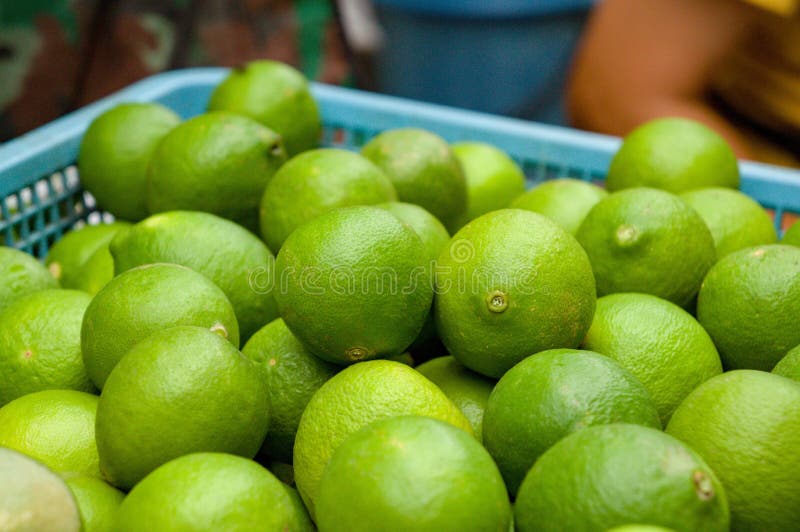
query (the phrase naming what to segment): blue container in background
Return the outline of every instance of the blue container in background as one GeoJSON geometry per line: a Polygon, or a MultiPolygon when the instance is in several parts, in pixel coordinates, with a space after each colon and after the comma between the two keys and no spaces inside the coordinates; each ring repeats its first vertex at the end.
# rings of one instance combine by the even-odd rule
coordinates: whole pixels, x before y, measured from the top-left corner
{"type": "Polygon", "coordinates": [[[555,124],[565,124],[564,91],[573,53],[593,0],[373,0],[386,40],[377,58],[376,71],[379,90],[389,94],[555,124]]]}

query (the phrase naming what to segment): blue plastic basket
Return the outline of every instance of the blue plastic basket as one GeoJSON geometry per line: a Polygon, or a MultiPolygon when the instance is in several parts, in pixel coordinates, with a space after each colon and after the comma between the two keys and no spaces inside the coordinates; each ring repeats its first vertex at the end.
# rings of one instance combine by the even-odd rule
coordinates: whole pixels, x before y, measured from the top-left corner
{"type": "MultiPolygon", "coordinates": [[[[135,101],[157,101],[173,109],[185,118],[202,113],[212,90],[227,72],[224,68],[179,70],[154,76],[14,140],[0,146],[0,237],[3,243],[44,258],[50,245],[78,222],[96,223],[111,217],[98,211],[91,195],[82,189],[75,163],[82,134],[95,116],[117,103],[135,101]]],[[[562,128],[416,102],[387,96],[316,84],[313,91],[320,104],[324,126],[323,145],[356,149],[384,129],[412,126],[428,129],[451,141],[478,140],[493,144],[506,151],[520,163],[531,185],[546,179],[564,176],[602,182],[611,158],[619,145],[619,139],[562,128]]],[[[776,213],[776,226],[780,227],[784,213],[800,213],[800,172],[773,166],[742,162],[742,190],[776,213]]]]}

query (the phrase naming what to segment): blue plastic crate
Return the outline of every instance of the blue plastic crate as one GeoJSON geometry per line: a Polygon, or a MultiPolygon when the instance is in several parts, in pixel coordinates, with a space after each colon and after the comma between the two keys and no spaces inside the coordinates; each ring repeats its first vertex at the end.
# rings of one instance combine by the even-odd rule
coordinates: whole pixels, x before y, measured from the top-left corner
{"type": "MultiPolygon", "coordinates": [[[[228,73],[224,68],[207,68],[171,72],[154,76],[14,140],[0,146],[0,242],[43,257],[51,245],[76,223],[87,221],[94,223],[110,217],[98,211],[90,194],[82,189],[75,163],[81,136],[95,116],[117,103],[135,101],[157,101],[173,109],[185,118],[202,113],[212,89],[228,73]]],[[[428,129],[451,141],[478,140],[493,144],[506,151],[521,164],[531,185],[546,179],[565,176],[602,182],[609,163],[620,141],[616,138],[428,104],[342,88],[315,84],[312,89],[320,104],[324,126],[323,145],[356,149],[384,129],[412,126],[428,129]]],[[[776,213],[776,225],[780,226],[784,213],[800,213],[800,172],[768,165],[742,162],[742,190],[776,213]]]]}

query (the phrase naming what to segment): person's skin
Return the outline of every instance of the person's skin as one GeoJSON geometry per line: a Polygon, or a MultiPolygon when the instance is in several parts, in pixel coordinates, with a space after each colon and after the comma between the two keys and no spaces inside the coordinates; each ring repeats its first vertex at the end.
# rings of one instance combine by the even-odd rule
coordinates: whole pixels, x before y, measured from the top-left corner
{"type": "Polygon", "coordinates": [[[739,157],[752,158],[753,151],[744,135],[706,101],[711,72],[750,32],[760,11],[738,0],[605,0],[598,4],[587,26],[576,57],[568,90],[568,110],[572,124],[580,128],[622,136],[641,123],[661,116],[680,116],[698,120],[713,128],[729,142],[739,157]]]}

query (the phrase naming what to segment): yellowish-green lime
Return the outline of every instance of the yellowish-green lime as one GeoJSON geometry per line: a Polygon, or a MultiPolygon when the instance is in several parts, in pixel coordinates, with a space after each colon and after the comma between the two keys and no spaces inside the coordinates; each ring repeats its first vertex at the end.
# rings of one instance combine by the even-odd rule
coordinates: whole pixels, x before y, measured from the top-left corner
{"type": "Polygon", "coordinates": [[[158,331],[135,345],[120,361],[111,373],[98,403],[96,423],[96,439],[102,473],[109,482],[122,489],[129,489],[157,467],[177,457],[194,452],[225,452],[253,458],[265,437],[269,420],[269,391],[263,369],[246,358],[229,342],[219,335],[200,327],[182,326],[158,331]]]}
{"type": "Polygon", "coordinates": [[[31,255],[10,247],[0,246],[0,311],[14,302],[21,297],[33,292],[50,288],[56,288],[60,285],[57,280],[46,267],[31,255]]]}
{"type": "Polygon", "coordinates": [[[690,314],[673,303],[647,294],[621,293],[598,298],[594,320],[583,342],[585,348],[602,354],[614,360],[629,371],[644,384],[655,401],[662,421],[666,423],[679,403],[695,388],[703,382],[723,371],[718,353],[709,335],[690,314]]]}
{"type": "Polygon", "coordinates": [[[114,532],[114,519],[117,511],[125,496],[124,494],[99,478],[86,476],[74,476],[66,478],[66,482],[77,503],[83,526],[83,532],[114,532]]]}
{"type": "Polygon", "coordinates": [[[586,531],[603,530],[630,523],[647,523],[683,531],[728,532],[730,520],[726,491],[715,473],[698,453],[677,439],[652,428],[630,424],[609,424],[592,426],[573,433],[559,441],[541,456],[525,477],[515,503],[515,529],[519,532],[542,531],[586,531]]]}
{"type": "Polygon", "coordinates": [[[93,120],[83,137],[78,154],[78,165],[81,183],[96,199],[99,207],[124,220],[137,221],[147,216],[146,196],[147,192],[147,170],[156,148],[163,138],[180,123],[180,118],[171,110],[157,103],[126,103],[117,106],[105,112],[93,120]]]}
{"type": "Polygon", "coordinates": [[[589,256],[596,281],[598,296],[621,292],[638,292],[651,294],[684,306],[690,304],[697,292],[704,277],[716,260],[716,252],[712,234],[699,214],[678,197],[667,192],[650,188],[633,188],[611,194],[593,207],[579,227],[576,237],[589,256]]]}
{"type": "Polygon", "coordinates": [[[537,212],[549,218],[557,223],[568,232],[574,235],[584,219],[593,206],[608,195],[605,190],[589,182],[570,178],[561,178],[544,182],[518,197],[511,203],[510,207],[537,212]]]}
{"type": "Polygon", "coordinates": [[[57,241],[49,251],[44,263],[63,288],[83,289],[80,279],[80,273],[84,266],[97,251],[108,243],[119,230],[130,226],[125,222],[116,222],[108,224],[87,225],[79,229],[66,233],[63,238],[57,241]]]}
{"type": "Polygon", "coordinates": [[[293,462],[297,487],[312,517],[322,475],[334,451],[347,437],[373,421],[401,415],[418,415],[432,417],[452,424],[471,434],[470,424],[458,408],[445,395],[440,389],[416,371],[401,363],[383,360],[375,360],[355,364],[345,369],[323,384],[311,398],[301,418],[295,442],[293,462]]]}
{"type": "Polygon", "coordinates": [[[288,65],[277,61],[261,60],[250,62],[239,68],[234,68],[228,76],[217,86],[211,96],[208,109],[212,111],[224,110],[246,115],[280,134],[289,154],[293,155],[317,147],[321,134],[321,121],[317,104],[302,73],[288,65]]]}
{"type": "Polygon", "coordinates": [[[753,370],[737,370],[714,377],[700,386],[689,395],[675,412],[666,429],[667,433],[681,440],[702,456],[713,469],[725,487],[730,504],[732,530],[742,531],[793,530],[800,521],[800,436],[800,384],[780,376],[753,370]]]}
{"type": "Polygon", "coordinates": [[[259,213],[261,235],[271,250],[277,252],[291,233],[298,227],[324,213],[339,207],[355,205],[370,205],[398,199],[391,181],[384,172],[369,160],[359,154],[340,149],[327,148],[305,152],[294,157],[281,167],[266,187],[261,199],[259,213]]]}
{"type": "Polygon", "coordinates": [[[719,186],[737,189],[740,179],[736,156],[723,138],[708,127],[698,122],[682,118],[662,118],[645,123],[626,136],[621,146],[612,160],[607,174],[606,187],[612,192],[627,188],[642,186],[656,188],[678,193],[693,189],[719,186]]]}
{"type": "Polygon", "coordinates": [[[374,422],[348,437],[335,451],[321,479],[316,512],[319,531],[428,531],[432,532],[472,530],[506,532],[510,529],[512,511],[502,478],[490,456],[482,446],[465,432],[445,422],[421,416],[400,416],[374,422]]]}
{"type": "Polygon", "coordinates": [[[29,393],[50,389],[71,389],[88,392],[95,391],[81,357],[80,334],[82,318],[91,298],[86,294],[77,290],[47,289],[28,294],[0,312],[0,367],[2,371],[2,384],[0,388],[0,406],[29,393]]]}
{"type": "Polygon", "coordinates": [[[75,280],[75,288],[83,291],[93,296],[97,294],[100,290],[112,280],[114,276],[114,261],[109,248],[109,244],[106,243],[94,252],[78,271],[75,280]]]}
{"type": "Polygon", "coordinates": [[[98,453],[95,441],[95,419],[98,401],[97,396],[73,390],[44,390],[20,397],[0,408],[0,446],[11,448],[38,460],[55,472],[100,477],[98,453]]]}
{"type": "Polygon", "coordinates": [[[769,372],[785,354],[800,343],[800,330],[797,319],[800,314],[800,248],[778,244],[744,249],[729,255],[718,262],[708,274],[698,295],[697,310],[698,320],[714,340],[726,369],[757,369],[769,372]]]}
{"type": "Polygon", "coordinates": [[[781,243],[788,245],[792,245],[800,247],[800,221],[796,221],[792,226],[787,229],[782,238],[781,243]]]}
{"type": "Polygon", "coordinates": [[[160,142],[152,157],[148,170],[147,207],[150,214],[174,210],[195,210],[213,213],[236,222],[254,232],[258,230],[258,204],[265,187],[275,172],[287,157],[279,134],[244,116],[220,111],[197,116],[176,127],[160,142]]]}
{"type": "Polygon", "coordinates": [[[788,352],[774,367],[771,372],[800,382],[800,345],[799,345],[788,352]]]}
{"type": "Polygon", "coordinates": [[[766,244],[774,244],[777,240],[777,235],[773,222],[765,210],[755,201],[741,192],[729,188],[717,187],[692,190],[681,194],[680,197],[699,213],[709,228],[714,240],[718,259],[744,248],[766,244]]]}
{"type": "Polygon", "coordinates": [[[116,515],[114,530],[118,532],[136,532],[147,530],[155,532],[219,530],[242,532],[257,530],[304,532],[313,530],[306,516],[300,515],[283,484],[261,465],[241,457],[227,454],[203,452],[186,455],[168,462],[155,470],[134,487],[122,503],[116,515]]]}
{"type": "Polygon", "coordinates": [[[467,182],[461,164],[445,140],[433,133],[420,129],[405,128],[385,131],[377,136],[362,148],[361,153],[383,170],[393,183],[400,201],[420,205],[434,215],[447,227],[451,228],[467,210],[468,206],[467,182]]]}
{"type": "Polygon", "coordinates": [[[494,146],[483,142],[462,142],[451,145],[453,152],[461,164],[467,182],[468,202],[468,209],[452,227],[457,230],[470,221],[488,212],[508,207],[511,202],[525,191],[525,176],[521,169],[505,152],[494,146]]]}

